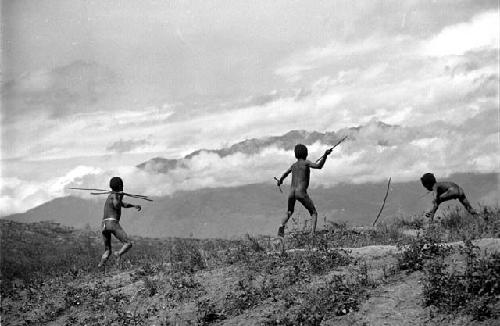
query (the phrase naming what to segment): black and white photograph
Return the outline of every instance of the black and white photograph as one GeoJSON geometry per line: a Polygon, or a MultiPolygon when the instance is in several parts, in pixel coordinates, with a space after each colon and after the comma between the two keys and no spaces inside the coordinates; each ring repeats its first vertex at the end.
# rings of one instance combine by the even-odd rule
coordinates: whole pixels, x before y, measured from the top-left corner
{"type": "Polygon", "coordinates": [[[193,325],[416,326],[487,326],[500,324],[500,2],[495,0],[0,0],[1,101],[0,106],[0,325],[175,326],[193,325]]]}

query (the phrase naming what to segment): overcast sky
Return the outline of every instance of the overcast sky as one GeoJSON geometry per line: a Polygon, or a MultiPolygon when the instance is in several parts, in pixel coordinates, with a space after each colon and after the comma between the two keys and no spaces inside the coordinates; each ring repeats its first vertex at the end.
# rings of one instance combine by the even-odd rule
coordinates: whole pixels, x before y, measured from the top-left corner
{"type": "MultiPolygon", "coordinates": [[[[261,182],[271,179],[267,173],[278,175],[293,160],[293,155],[273,147],[252,157],[234,155],[229,157],[201,156],[191,162],[188,169],[159,177],[135,170],[133,166],[156,156],[179,158],[199,148],[220,148],[248,138],[279,135],[293,129],[325,132],[361,125],[368,125],[364,140],[341,149],[317,184],[330,185],[340,181],[353,182],[378,181],[390,175],[411,180],[428,169],[444,174],[455,172],[499,172],[499,10],[497,1],[461,0],[425,1],[130,1],[95,1],[3,0],[2,5],[2,126],[1,135],[2,191],[0,202],[4,213],[23,211],[58,196],[67,195],[67,185],[105,187],[109,176],[121,174],[133,190],[159,195],[182,189],[261,182]],[[385,134],[377,128],[376,120],[400,126],[400,133],[385,134]],[[381,136],[390,146],[376,146],[381,136]]],[[[316,144],[312,153],[319,153],[329,144],[316,144]]]]}

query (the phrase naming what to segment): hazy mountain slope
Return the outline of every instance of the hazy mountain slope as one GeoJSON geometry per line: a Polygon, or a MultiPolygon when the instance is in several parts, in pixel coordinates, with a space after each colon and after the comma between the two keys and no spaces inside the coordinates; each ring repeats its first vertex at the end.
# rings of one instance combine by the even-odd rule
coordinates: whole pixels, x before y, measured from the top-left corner
{"type": "Polygon", "coordinates": [[[334,144],[342,137],[334,132],[319,133],[314,131],[310,132],[302,130],[293,130],[283,135],[268,137],[248,139],[232,145],[228,147],[220,149],[203,149],[197,150],[187,155],[182,159],[169,159],[157,157],[137,165],[138,168],[147,170],[151,172],[165,173],[172,169],[183,166],[184,160],[188,160],[198,155],[202,152],[216,153],[221,157],[223,157],[237,153],[242,153],[250,155],[255,154],[267,147],[273,146],[287,150],[292,150],[297,143],[302,143],[309,146],[317,141],[320,141],[325,144],[334,144]]]}
{"type": "MultiPolygon", "coordinates": [[[[172,196],[154,198],[152,203],[137,201],[143,204],[143,212],[138,212],[132,209],[123,209],[122,224],[129,233],[154,237],[171,236],[226,237],[246,233],[274,234],[287,206],[287,186],[282,195],[274,184],[255,184],[229,188],[218,188],[176,193],[172,196]]],[[[319,211],[319,226],[323,225],[324,216],[329,220],[338,222],[345,221],[351,224],[371,224],[379,209],[386,191],[386,181],[378,183],[368,184],[341,184],[331,188],[314,188],[309,191],[319,211]]],[[[89,225],[97,228],[102,217],[103,199],[95,200],[83,199],[75,197],[65,197],[56,199],[30,210],[23,214],[15,214],[5,218],[23,222],[33,222],[45,220],[52,220],[63,224],[80,228],[89,225]]],[[[417,181],[399,183],[393,180],[390,193],[380,220],[396,215],[408,215],[420,213],[430,207],[431,198],[417,181]]],[[[474,206],[487,199],[491,205],[498,196],[498,174],[457,174],[445,179],[455,181],[464,187],[467,195],[474,206]]],[[[295,215],[302,224],[308,214],[298,202],[295,215]]],[[[440,211],[448,206],[457,204],[455,200],[450,204],[446,204],[440,211]]]]}
{"type": "MultiPolygon", "coordinates": [[[[214,153],[222,157],[238,153],[249,155],[257,154],[264,149],[272,146],[289,151],[293,149],[296,144],[301,143],[307,145],[311,145],[317,142],[327,145],[335,145],[344,135],[348,135],[351,140],[356,139],[360,132],[367,128],[372,128],[375,126],[383,130],[398,130],[402,127],[395,125],[390,125],[380,121],[377,121],[367,125],[341,129],[336,132],[332,131],[323,133],[315,131],[297,130],[293,130],[279,136],[275,136],[247,139],[224,148],[218,149],[199,149],[185,156],[181,159],[171,159],[160,157],[156,157],[137,165],[138,168],[146,170],[150,172],[165,173],[173,169],[181,167],[185,167],[186,160],[189,160],[203,152],[214,153]]],[[[379,140],[379,145],[387,145],[387,140],[379,140]]]]}
{"type": "Polygon", "coordinates": [[[68,226],[72,226],[78,228],[82,228],[88,225],[92,227],[101,220],[103,215],[104,199],[98,200],[87,200],[79,197],[67,196],[69,197],[58,198],[31,209],[24,213],[15,214],[5,217],[5,219],[28,223],[48,220],[61,223],[68,226]]]}

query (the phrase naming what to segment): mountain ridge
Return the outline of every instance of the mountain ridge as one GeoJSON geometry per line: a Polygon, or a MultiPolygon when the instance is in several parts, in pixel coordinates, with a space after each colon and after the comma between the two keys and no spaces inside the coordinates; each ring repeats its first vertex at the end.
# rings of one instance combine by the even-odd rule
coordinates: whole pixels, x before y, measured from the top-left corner
{"type": "Polygon", "coordinates": [[[382,129],[393,128],[398,128],[398,126],[387,124],[381,121],[372,121],[366,125],[341,129],[337,131],[327,131],[323,133],[317,131],[297,130],[292,130],[279,136],[273,136],[258,138],[251,138],[235,143],[228,147],[224,147],[219,149],[199,149],[192,152],[179,159],[175,159],[160,157],[156,157],[142,163],[136,165],[137,168],[156,173],[166,173],[173,169],[186,167],[185,161],[189,160],[202,153],[214,153],[218,155],[222,158],[237,153],[241,153],[249,155],[256,154],[266,147],[274,146],[288,151],[292,150],[297,143],[301,143],[305,145],[311,145],[319,141],[325,144],[336,144],[345,134],[354,139],[357,133],[364,128],[374,125],[382,129]]]}

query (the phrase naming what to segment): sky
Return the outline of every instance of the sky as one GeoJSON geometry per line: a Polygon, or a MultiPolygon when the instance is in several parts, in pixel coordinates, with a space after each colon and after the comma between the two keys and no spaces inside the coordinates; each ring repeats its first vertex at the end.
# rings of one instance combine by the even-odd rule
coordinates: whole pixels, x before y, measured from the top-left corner
{"type": "MultiPolygon", "coordinates": [[[[69,186],[107,187],[109,176],[118,175],[124,177],[126,190],[155,195],[168,195],[175,191],[263,182],[267,182],[293,162],[293,154],[275,145],[253,155],[238,153],[225,157],[203,152],[190,160],[184,168],[160,175],[138,170],[135,166],[154,157],[178,159],[196,150],[223,148],[246,139],[281,135],[291,130],[336,131],[355,126],[366,126],[356,141],[339,149],[317,179],[316,185],[330,186],[340,182],[372,182],[387,178],[411,180],[430,170],[445,176],[455,172],[500,172],[499,107],[499,10],[497,1],[463,0],[422,1],[134,1],[118,0],[102,1],[2,0],[1,5],[2,24],[1,181],[0,208],[3,215],[24,211],[54,198],[71,194],[69,186]],[[380,127],[379,121],[398,127],[388,131],[380,127]]],[[[318,157],[328,144],[312,145],[310,153],[318,157]]]]}

